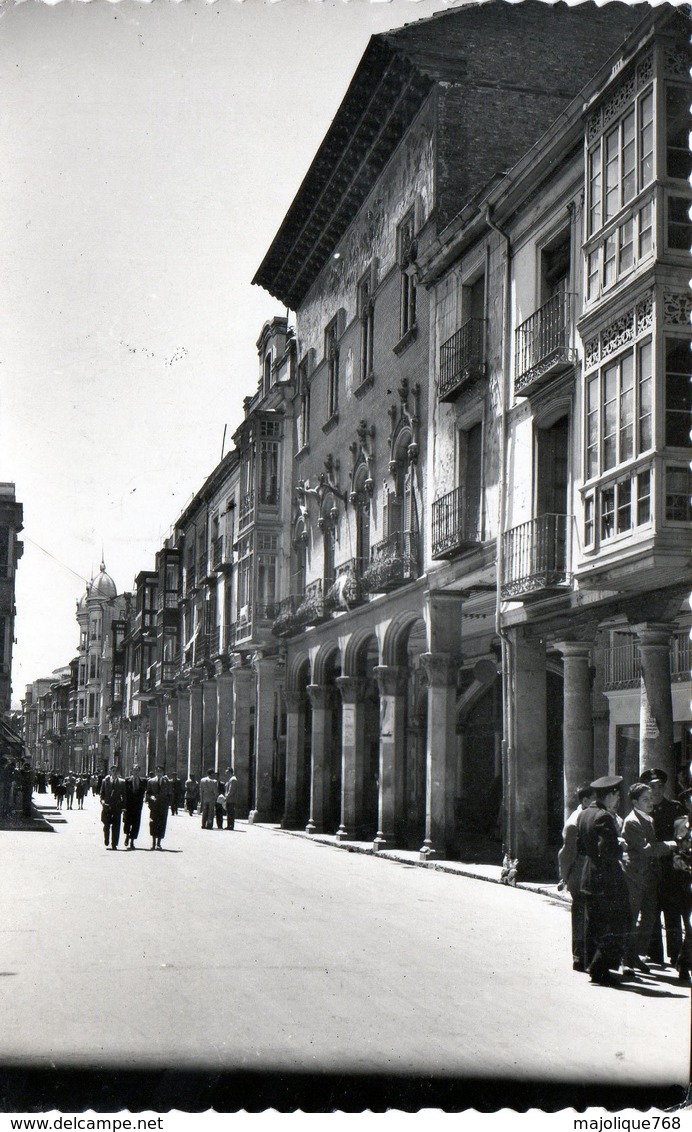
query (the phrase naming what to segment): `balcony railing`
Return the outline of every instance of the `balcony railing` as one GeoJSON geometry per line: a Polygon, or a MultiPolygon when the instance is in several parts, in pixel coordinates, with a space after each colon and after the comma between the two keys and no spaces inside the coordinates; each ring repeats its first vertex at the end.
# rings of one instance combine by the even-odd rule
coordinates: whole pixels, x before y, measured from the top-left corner
{"type": "Polygon", "coordinates": [[[212,569],[217,571],[233,564],[233,554],[232,543],[230,537],[226,535],[222,535],[212,541],[212,569]]]}
{"type": "Polygon", "coordinates": [[[279,607],[278,602],[256,602],[242,607],[238,614],[238,618],[234,624],[229,627],[229,646],[252,638],[259,628],[266,628],[275,620],[279,607]]]}
{"type": "Polygon", "coordinates": [[[361,581],[364,570],[368,564],[368,560],[361,558],[352,558],[336,567],[333,584],[325,591],[325,604],[327,611],[347,610],[363,603],[367,599],[361,581]]]}
{"type": "Polygon", "coordinates": [[[362,585],[364,592],[373,593],[388,592],[417,578],[419,573],[418,562],[418,537],[415,531],[396,532],[372,547],[370,561],[362,575],[362,585]]]}
{"type": "Polygon", "coordinates": [[[196,574],[194,564],[187,567],[185,574],[185,589],[184,587],[185,596],[190,596],[194,591],[196,587],[196,574]]]}
{"type": "Polygon", "coordinates": [[[177,591],[159,591],[158,600],[158,610],[171,609],[177,609],[180,599],[177,591]]]}
{"type": "Polygon", "coordinates": [[[301,630],[304,625],[296,618],[297,611],[304,599],[306,594],[291,595],[283,599],[277,606],[277,612],[272,627],[272,633],[279,637],[288,637],[301,630]]]}
{"type": "Polygon", "coordinates": [[[501,594],[505,600],[519,600],[523,598],[540,597],[548,590],[565,586],[569,580],[567,569],[567,531],[568,517],[560,514],[546,514],[518,526],[503,534],[503,560],[501,594]]]}
{"type": "MultiPolygon", "coordinates": [[[[639,686],[642,674],[638,641],[633,635],[626,643],[607,648],[604,653],[604,685],[607,690],[639,686]]],[[[671,680],[677,682],[690,679],[690,641],[689,630],[678,630],[673,634],[670,657],[671,680]]]]}
{"type": "Polygon", "coordinates": [[[452,400],[465,387],[484,374],[484,361],[485,320],[472,317],[440,347],[440,373],[439,400],[443,401],[452,400]]]}
{"type": "Polygon", "coordinates": [[[451,557],[455,552],[478,544],[481,540],[478,511],[468,515],[466,504],[464,488],[458,487],[432,502],[432,557],[437,558],[451,557]]]}
{"type": "Polygon", "coordinates": [[[323,584],[322,579],[317,579],[306,586],[305,593],[296,611],[296,620],[301,627],[317,624],[324,620],[328,612],[325,606],[323,584]]]}
{"type": "Polygon", "coordinates": [[[576,308],[576,296],[568,292],[560,292],[552,297],[515,331],[515,395],[526,396],[543,384],[551,377],[572,367],[576,359],[574,347],[574,315],[576,308]]]}

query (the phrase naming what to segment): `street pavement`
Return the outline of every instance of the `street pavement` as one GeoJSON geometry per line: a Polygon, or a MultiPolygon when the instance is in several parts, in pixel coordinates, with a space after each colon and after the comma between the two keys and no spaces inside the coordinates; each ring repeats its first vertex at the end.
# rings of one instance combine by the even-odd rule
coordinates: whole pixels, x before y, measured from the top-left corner
{"type": "Polygon", "coordinates": [[[573,1087],[668,1090],[688,1085],[690,1061],[690,995],[669,967],[619,987],[596,986],[571,969],[569,905],[547,892],[511,888],[442,869],[415,867],[412,861],[350,851],[268,826],[236,823],[236,830],[205,830],[183,810],[169,818],[163,853],[149,851],[146,807],[137,851],[104,849],[98,799],[89,796],[83,810],[51,812],[51,797],[36,797],[53,831],[0,831],[4,899],[0,935],[0,1068],[77,1069],[319,1075],[490,1082],[501,1099],[505,1082],[538,1081],[547,1088],[573,1087]]]}

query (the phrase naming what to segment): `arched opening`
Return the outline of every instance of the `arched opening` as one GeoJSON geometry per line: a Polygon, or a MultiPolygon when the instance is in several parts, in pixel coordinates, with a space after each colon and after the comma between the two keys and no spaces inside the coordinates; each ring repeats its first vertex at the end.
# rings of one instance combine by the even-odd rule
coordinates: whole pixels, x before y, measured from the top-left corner
{"type": "Polygon", "coordinates": [[[377,831],[379,778],[379,693],[374,670],[379,662],[379,650],[376,638],[372,635],[360,648],[357,661],[357,674],[364,684],[362,689],[364,718],[363,733],[364,734],[361,832],[365,838],[373,837],[377,831]]]}
{"type": "Polygon", "coordinates": [[[325,800],[324,825],[324,833],[336,833],[341,823],[342,752],[342,701],[336,682],[337,677],[341,675],[341,663],[340,654],[335,651],[329,658],[324,667],[324,684],[331,689],[330,708],[330,719],[331,731],[328,764],[323,770],[329,779],[325,800]]]}

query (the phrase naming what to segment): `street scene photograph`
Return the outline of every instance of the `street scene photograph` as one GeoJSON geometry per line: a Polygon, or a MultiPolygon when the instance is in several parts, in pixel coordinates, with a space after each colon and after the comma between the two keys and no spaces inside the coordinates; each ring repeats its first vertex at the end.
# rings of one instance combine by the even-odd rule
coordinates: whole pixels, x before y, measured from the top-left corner
{"type": "Polygon", "coordinates": [[[530,0],[97,0],[48,4],[0,0],[0,287],[0,871],[0,1118],[51,1113],[46,1132],[60,1113],[173,1114],[412,1114],[497,1119],[538,1111],[571,1118],[655,1115],[663,1130],[684,1128],[691,1078],[692,900],[690,251],[692,54],[684,4],[530,0]]]}

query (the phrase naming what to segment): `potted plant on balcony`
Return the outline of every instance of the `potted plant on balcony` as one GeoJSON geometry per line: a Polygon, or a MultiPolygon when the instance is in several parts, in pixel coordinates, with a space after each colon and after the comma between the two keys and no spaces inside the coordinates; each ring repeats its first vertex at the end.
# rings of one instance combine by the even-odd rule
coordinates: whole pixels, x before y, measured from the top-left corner
{"type": "Polygon", "coordinates": [[[287,637],[292,635],[297,629],[299,625],[296,615],[291,607],[283,609],[280,608],[272,626],[272,633],[278,637],[287,637]]]}
{"type": "Polygon", "coordinates": [[[394,548],[388,549],[386,552],[373,558],[362,574],[361,583],[363,590],[371,593],[386,592],[404,581],[404,561],[394,548]]]}
{"type": "Polygon", "coordinates": [[[299,624],[306,625],[312,625],[317,624],[324,619],[325,611],[325,604],[321,592],[312,592],[306,594],[300,605],[296,611],[295,617],[299,624]]]}

